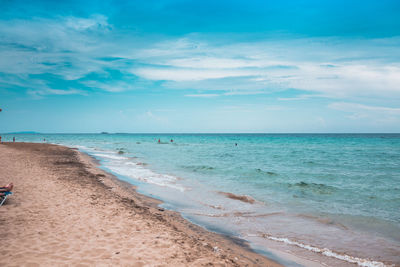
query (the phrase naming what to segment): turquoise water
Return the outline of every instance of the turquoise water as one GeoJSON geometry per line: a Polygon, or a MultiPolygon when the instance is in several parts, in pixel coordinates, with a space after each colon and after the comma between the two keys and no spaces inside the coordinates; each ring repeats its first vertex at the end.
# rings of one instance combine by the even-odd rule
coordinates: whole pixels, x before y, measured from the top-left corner
{"type": "Polygon", "coordinates": [[[400,264],[400,134],[394,134],[46,134],[25,134],[21,135],[3,135],[3,139],[9,140],[14,136],[19,141],[48,142],[76,147],[98,158],[104,167],[128,181],[139,185],[139,191],[165,200],[164,206],[181,212],[188,218],[204,226],[234,234],[250,241],[259,247],[263,246],[263,239],[273,240],[284,243],[297,242],[294,246],[308,245],[319,248],[326,248],[333,253],[359,258],[400,264]],[[230,198],[220,192],[230,193],[255,199],[253,204],[230,198]]]}

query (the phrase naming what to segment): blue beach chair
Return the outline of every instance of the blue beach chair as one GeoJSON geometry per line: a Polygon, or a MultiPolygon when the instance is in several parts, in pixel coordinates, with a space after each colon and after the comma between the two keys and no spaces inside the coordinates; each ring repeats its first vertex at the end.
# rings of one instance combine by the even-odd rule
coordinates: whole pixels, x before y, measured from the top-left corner
{"type": "Polygon", "coordinates": [[[5,192],[1,192],[4,193],[4,196],[0,196],[0,205],[1,207],[7,198],[9,194],[10,196],[12,193],[11,191],[7,191],[5,192]]]}

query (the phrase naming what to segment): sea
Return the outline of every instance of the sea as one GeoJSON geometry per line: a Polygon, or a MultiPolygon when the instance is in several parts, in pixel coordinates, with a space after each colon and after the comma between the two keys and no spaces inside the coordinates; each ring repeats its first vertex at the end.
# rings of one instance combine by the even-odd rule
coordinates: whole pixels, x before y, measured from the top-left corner
{"type": "Polygon", "coordinates": [[[162,200],[161,207],[179,212],[184,218],[211,231],[245,240],[256,251],[287,266],[400,266],[400,134],[111,134],[2,134],[3,141],[11,141],[14,136],[17,142],[44,142],[76,148],[97,159],[103,169],[138,187],[140,193],[162,200]]]}

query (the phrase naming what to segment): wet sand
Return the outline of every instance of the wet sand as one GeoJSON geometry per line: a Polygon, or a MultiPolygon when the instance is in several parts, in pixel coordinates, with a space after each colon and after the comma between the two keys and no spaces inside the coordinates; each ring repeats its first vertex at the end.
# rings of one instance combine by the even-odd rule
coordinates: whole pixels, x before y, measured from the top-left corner
{"type": "Polygon", "coordinates": [[[10,182],[14,183],[14,192],[0,209],[0,245],[1,266],[57,266],[61,265],[84,266],[240,266],[280,266],[280,265],[250,250],[247,244],[241,240],[226,237],[208,231],[183,219],[178,213],[158,208],[158,201],[137,193],[133,186],[120,180],[96,167],[95,161],[88,156],[73,149],[55,145],[26,143],[2,143],[0,147],[0,185],[10,182]]]}

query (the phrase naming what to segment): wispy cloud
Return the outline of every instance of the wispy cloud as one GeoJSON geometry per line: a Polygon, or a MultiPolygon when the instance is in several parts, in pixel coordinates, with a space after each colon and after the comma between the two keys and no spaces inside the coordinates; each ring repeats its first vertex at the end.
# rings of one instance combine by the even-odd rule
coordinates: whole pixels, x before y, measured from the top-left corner
{"type": "Polygon", "coordinates": [[[255,76],[256,74],[255,72],[250,70],[230,69],[203,69],[181,68],[162,68],[152,67],[150,68],[142,68],[131,70],[134,74],[150,80],[163,80],[179,82],[184,81],[198,81],[210,79],[218,79],[234,77],[240,77],[255,76]]]}
{"type": "Polygon", "coordinates": [[[391,123],[396,122],[400,123],[400,108],[387,107],[381,106],[373,106],[356,103],[340,102],[336,102],[329,105],[328,107],[332,109],[343,111],[349,113],[347,117],[353,120],[373,120],[374,122],[383,123],[381,122],[387,123],[387,122],[391,123]]]}
{"type": "Polygon", "coordinates": [[[88,87],[102,90],[110,92],[120,92],[130,90],[137,88],[137,87],[134,82],[130,83],[122,81],[114,81],[108,82],[110,81],[102,82],[91,80],[87,80],[89,81],[85,81],[81,82],[88,87]]]}
{"type": "Polygon", "coordinates": [[[221,96],[218,94],[188,94],[184,96],[188,97],[203,98],[211,98],[221,96]]]}
{"type": "Polygon", "coordinates": [[[384,113],[394,115],[400,115],[400,108],[383,107],[379,106],[371,106],[355,103],[337,102],[329,105],[329,107],[335,109],[343,111],[352,112],[364,111],[368,111],[384,113]]]}
{"type": "Polygon", "coordinates": [[[42,89],[32,90],[28,90],[28,94],[38,97],[40,97],[46,95],[67,95],[78,94],[85,95],[86,93],[80,90],[74,89],[65,90],[46,88],[40,88],[42,89]]]}
{"type": "Polygon", "coordinates": [[[306,100],[312,98],[318,97],[321,95],[314,95],[316,94],[310,95],[303,94],[301,95],[300,95],[292,97],[278,97],[277,100],[282,101],[293,101],[306,100]]]}
{"type": "Polygon", "coordinates": [[[339,98],[358,97],[400,97],[400,59],[392,54],[399,50],[400,38],[393,38],[378,40],[353,40],[352,43],[331,39],[301,39],[266,42],[262,41],[258,42],[217,45],[201,41],[184,38],[174,42],[170,41],[159,44],[154,44],[154,48],[143,50],[143,56],[137,59],[149,65],[132,69],[133,74],[152,80],[167,81],[168,87],[216,90],[253,90],[257,88],[266,91],[283,90],[292,88],[315,93],[320,96],[339,98]],[[234,85],[228,83],[230,79],[235,79],[234,85]]]}
{"type": "Polygon", "coordinates": [[[268,93],[293,89],[303,91],[302,96],[280,97],[280,101],[309,98],[317,96],[340,99],[375,98],[400,98],[400,37],[363,40],[347,40],[331,38],[287,38],[245,42],[227,38],[221,41],[217,36],[210,39],[207,35],[192,34],[179,38],[164,38],[161,42],[157,39],[135,36],[134,32],[124,32],[109,23],[107,17],[100,15],[93,15],[85,18],[77,17],[58,17],[51,19],[35,18],[29,21],[21,20],[2,20],[0,26],[0,83],[10,86],[16,85],[33,91],[39,89],[32,85],[31,75],[51,74],[67,81],[75,81],[82,87],[71,90],[67,88],[54,88],[47,83],[48,89],[39,91],[43,94],[55,94],[65,91],[69,93],[79,93],[89,88],[111,92],[119,92],[138,88],[131,76],[139,77],[144,85],[151,85],[155,82],[163,89],[199,90],[205,95],[214,95],[216,91],[224,91],[218,95],[268,93]],[[107,79],[91,79],[90,74],[106,75],[111,70],[119,71],[120,76],[107,79]]]}
{"type": "MultiPolygon", "coordinates": [[[[0,67],[0,79],[7,86],[18,85],[26,89],[31,93],[36,91],[42,95],[49,94],[80,93],[82,90],[68,90],[53,88],[36,88],[37,82],[32,80],[31,75],[48,74],[55,75],[65,80],[76,80],[94,72],[100,72],[111,65],[116,65],[116,62],[109,62],[98,59],[98,55],[103,55],[109,48],[110,43],[100,41],[111,32],[112,28],[107,22],[107,18],[101,15],[94,15],[89,18],[65,17],[60,17],[53,19],[36,18],[28,21],[24,20],[4,20],[0,22],[0,67]]],[[[41,83],[45,83],[44,77],[41,83]]]]}

